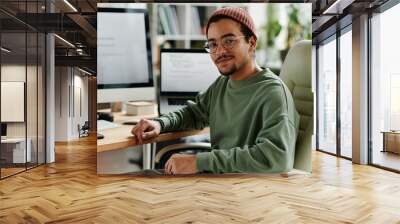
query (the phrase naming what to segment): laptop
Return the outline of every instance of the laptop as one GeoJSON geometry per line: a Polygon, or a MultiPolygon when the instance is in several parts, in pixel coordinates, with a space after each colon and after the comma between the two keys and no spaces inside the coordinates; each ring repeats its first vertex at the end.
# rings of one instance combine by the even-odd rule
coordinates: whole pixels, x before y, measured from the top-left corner
{"type": "Polygon", "coordinates": [[[199,92],[205,91],[217,78],[220,74],[218,70],[212,61],[210,55],[203,49],[161,49],[160,62],[160,77],[159,110],[160,115],[166,114],[170,112],[175,111],[185,106],[187,101],[190,100],[194,101],[199,92]]]}

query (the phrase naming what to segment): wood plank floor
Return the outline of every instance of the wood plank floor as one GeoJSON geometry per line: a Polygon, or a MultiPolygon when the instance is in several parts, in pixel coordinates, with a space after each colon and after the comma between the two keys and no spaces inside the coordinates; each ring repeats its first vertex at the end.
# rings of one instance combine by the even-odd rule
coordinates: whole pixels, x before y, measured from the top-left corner
{"type": "Polygon", "coordinates": [[[400,223],[400,175],[368,166],[352,165],[350,161],[336,158],[316,151],[313,155],[313,174],[309,176],[293,176],[288,178],[264,175],[239,175],[183,177],[96,176],[96,139],[86,139],[68,144],[57,144],[56,164],[43,166],[0,181],[0,223],[211,223],[374,223],[400,223]]]}
{"type": "Polygon", "coordinates": [[[1,168],[1,173],[2,177],[6,177],[20,172],[25,171],[25,167],[21,168],[3,168],[5,167],[1,168]]]}

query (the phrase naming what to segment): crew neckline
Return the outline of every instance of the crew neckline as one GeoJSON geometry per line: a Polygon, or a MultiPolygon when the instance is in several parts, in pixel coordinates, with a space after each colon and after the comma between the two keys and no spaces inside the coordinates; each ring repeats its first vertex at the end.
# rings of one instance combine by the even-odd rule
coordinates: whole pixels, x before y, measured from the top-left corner
{"type": "Polygon", "coordinates": [[[263,79],[263,74],[264,74],[269,70],[265,68],[262,68],[262,70],[258,72],[254,75],[248,78],[249,79],[239,80],[233,80],[229,78],[228,82],[230,86],[230,87],[235,88],[240,88],[257,82],[263,79]]]}

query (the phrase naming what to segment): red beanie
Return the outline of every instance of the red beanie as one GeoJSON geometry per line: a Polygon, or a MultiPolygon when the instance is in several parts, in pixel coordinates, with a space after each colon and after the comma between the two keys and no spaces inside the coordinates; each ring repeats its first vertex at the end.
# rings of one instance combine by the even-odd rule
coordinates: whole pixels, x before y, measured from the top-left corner
{"type": "Polygon", "coordinates": [[[242,24],[248,28],[253,34],[253,35],[257,38],[255,25],[251,17],[247,11],[241,8],[233,7],[227,7],[225,8],[221,8],[216,10],[210,17],[207,23],[206,30],[206,34],[208,34],[208,29],[210,24],[210,20],[214,17],[219,15],[223,15],[228,17],[242,24]]]}

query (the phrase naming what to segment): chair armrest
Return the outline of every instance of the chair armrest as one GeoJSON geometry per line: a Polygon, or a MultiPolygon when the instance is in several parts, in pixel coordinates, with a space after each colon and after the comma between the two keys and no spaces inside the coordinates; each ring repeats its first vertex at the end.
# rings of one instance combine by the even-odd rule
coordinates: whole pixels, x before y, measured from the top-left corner
{"type": "Polygon", "coordinates": [[[199,143],[183,143],[170,145],[163,148],[156,154],[155,159],[155,163],[159,163],[163,155],[168,152],[173,151],[191,148],[210,149],[211,151],[211,144],[209,143],[197,142],[199,143]]]}

